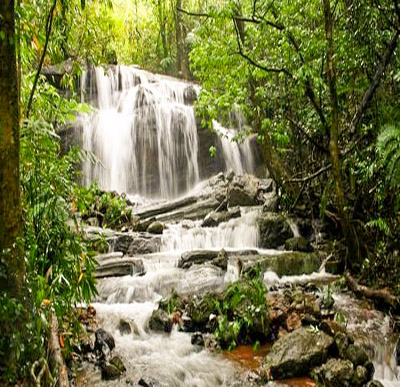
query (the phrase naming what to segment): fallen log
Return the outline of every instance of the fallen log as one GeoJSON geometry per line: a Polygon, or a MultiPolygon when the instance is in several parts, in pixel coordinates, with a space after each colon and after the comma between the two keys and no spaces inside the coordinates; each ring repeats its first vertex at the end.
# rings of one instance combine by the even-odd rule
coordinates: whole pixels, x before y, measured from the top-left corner
{"type": "Polygon", "coordinates": [[[50,360],[52,368],[56,373],[56,380],[58,376],[58,387],[69,387],[68,374],[67,368],[64,361],[61,351],[59,340],[59,333],[57,317],[53,311],[50,316],[50,336],[49,340],[50,356],[50,360]]]}
{"type": "Polygon", "coordinates": [[[385,309],[392,311],[396,313],[400,313],[400,297],[395,296],[386,290],[377,290],[371,289],[365,286],[358,284],[356,280],[351,276],[349,272],[346,272],[345,276],[348,285],[351,290],[358,296],[366,298],[372,300],[377,307],[382,307],[385,309]]]}

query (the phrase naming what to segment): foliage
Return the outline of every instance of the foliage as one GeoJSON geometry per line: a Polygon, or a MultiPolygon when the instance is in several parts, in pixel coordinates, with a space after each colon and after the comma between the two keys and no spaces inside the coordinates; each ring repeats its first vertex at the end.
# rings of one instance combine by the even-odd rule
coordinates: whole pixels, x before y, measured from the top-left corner
{"type": "Polygon", "coordinates": [[[83,187],[77,187],[75,191],[76,200],[75,205],[77,209],[81,214],[83,219],[86,219],[95,215],[99,221],[100,226],[107,227],[118,227],[130,221],[132,217],[132,210],[128,208],[125,197],[121,196],[114,192],[102,192],[99,188],[97,183],[95,181],[89,188],[83,187]]]}
{"type": "Polygon", "coordinates": [[[224,292],[221,300],[216,301],[216,324],[214,332],[215,336],[223,347],[231,349],[242,343],[254,343],[265,339],[269,331],[269,320],[267,308],[266,296],[267,290],[259,275],[251,276],[246,274],[242,279],[229,285],[224,292]]]}
{"type": "Polygon", "coordinates": [[[85,301],[90,303],[90,297],[95,291],[94,283],[91,274],[94,268],[94,262],[88,254],[69,202],[72,198],[73,190],[77,176],[77,165],[84,159],[84,154],[76,148],[60,158],[60,147],[57,136],[51,125],[42,120],[27,122],[21,133],[21,181],[24,205],[25,245],[25,250],[28,254],[28,271],[35,273],[37,284],[37,300],[40,304],[45,299],[50,299],[58,317],[68,311],[77,302],[85,301]],[[71,219],[75,219],[75,225],[68,223],[71,219]]]}
{"type": "Polygon", "coordinates": [[[389,187],[396,189],[400,187],[400,127],[388,125],[381,132],[378,137],[376,147],[379,164],[384,171],[385,169],[385,178],[389,187]]]}

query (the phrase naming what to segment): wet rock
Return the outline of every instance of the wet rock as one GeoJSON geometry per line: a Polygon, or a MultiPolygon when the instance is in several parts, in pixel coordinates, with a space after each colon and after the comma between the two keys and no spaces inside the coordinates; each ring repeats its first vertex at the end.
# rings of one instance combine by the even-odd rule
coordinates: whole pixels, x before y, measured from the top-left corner
{"type": "Polygon", "coordinates": [[[359,365],[363,365],[369,360],[368,356],[366,352],[363,348],[359,346],[354,344],[350,344],[347,348],[345,353],[345,357],[353,363],[356,368],[359,365]]]}
{"type": "Polygon", "coordinates": [[[346,334],[342,332],[338,332],[334,337],[335,344],[340,357],[345,359],[346,357],[346,352],[349,345],[349,340],[346,334]]]}
{"type": "Polygon", "coordinates": [[[259,229],[260,233],[260,247],[267,248],[276,248],[283,245],[287,239],[291,238],[294,236],[292,231],[285,217],[282,215],[274,213],[264,213],[258,220],[259,229]]]}
{"type": "Polygon", "coordinates": [[[384,385],[380,382],[376,380],[375,380],[368,382],[366,385],[366,387],[384,387],[384,385]]]}
{"type": "Polygon", "coordinates": [[[97,278],[114,277],[130,275],[144,275],[145,273],[143,262],[141,259],[131,258],[126,258],[122,259],[104,261],[96,268],[95,273],[95,277],[97,278]]]}
{"type": "Polygon", "coordinates": [[[315,252],[314,253],[294,252],[285,252],[280,254],[268,255],[257,254],[253,255],[244,255],[240,258],[243,264],[243,272],[246,272],[255,266],[258,266],[261,272],[271,271],[275,272],[278,276],[289,275],[294,275],[309,274],[315,271],[317,271],[320,266],[323,258],[315,252]]]}
{"type": "Polygon", "coordinates": [[[140,254],[146,254],[160,252],[161,240],[159,236],[153,236],[149,234],[145,235],[137,233],[116,233],[115,236],[114,246],[114,250],[123,252],[126,256],[132,256],[140,254]]]}
{"type": "Polygon", "coordinates": [[[172,326],[173,325],[172,320],[169,315],[165,311],[161,309],[156,309],[158,310],[154,310],[149,321],[149,328],[154,331],[161,332],[167,332],[167,333],[171,332],[172,326]]]}
{"type": "Polygon", "coordinates": [[[319,328],[326,333],[333,337],[339,332],[346,333],[346,329],[342,326],[337,323],[336,321],[332,320],[323,320],[320,325],[319,328]]]}
{"type": "Polygon", "coordinates": [[[111,351],[115,348],[115,341],[112,335],[108,332],[101,328],[99,328],[95,333],[95,348],[101,348],[103,344],[106,344],[111,351]]]}
{"type": "Polygon", "coordinates": [[[109,363],[104,363],[101,367],[101,371],[102,379],[107,380],[114,380],[119,378],[122,373],[122,372],[119,371],[117,367],[109,363]]]}
{"type": "Polygon", "coordinates": [[[367,380],[371,380],[373,377],[375,370],[373,363],[370,360],[364,364],[364,366],[367,371],[367,380]]]}
{"type": "Polygon", "coordinates": [[[320,365],[326,360],[329,350],[333,343],[333,339],[321,331],[311,332],[304,328],[301,328],[279,339],[273,345],[270,352],[266,358],[266,364],[274,378],[287,378],[307,375],[312,368],[320,365]]]}
{"type": "Polygon", "coordinates": [[[217,257],[212,260],[211,263],[212,264],[222,269],[223,270],[227,270],[228,259],[228,255],[226,251],[223,249],[218,253],[217,257]]]}
{"type": "Polygon", "coordinates": [[[263,212],[266,213],[271,212],[275,212],[278,210],[279,200],[279,196],[275,193],[277,192],[270,192],[268,193],[263,195],[263,212]]]}
{"type": "Polygon", "coordinates": [[[194,103],[197,99],[197,92],[193,85],[188,85],[184,90],[183,95],[184,99],[184,103],[187,105],[193,105],[194,103]]]}
{"type": "Polygon", "coordinates": [[[144,387],[168,387],[168,385],[158,381],[157,380],[153,378],[148,376],[144,376],[139,380],[138,385],[144,387]]]}
{"type": "Polygon", "coordinates": [[[167,202],[168,203],[157,204],[149,208],[142,210],[134,215],[141,219],[153,218],[153,217],[175,211],[181,208],[188,206],[197,202],[198,198],[194,196],[184,198],[167,202]]]}
{"type": "Polygon", "coordinates": [[[203,264],[203,263],[211,261],[217,257],[219,253],[218,251],[210,250],[195,250],[197,251],[192,251],[183,253],[178,263],[178,268],[188,269],[189,268],[194,264],[203,264]]]}
{"type": "Polygon", "coordinates": [[[222,195],[220,199],[215,196],[211,196],[204,199],[200,199],[195,203],[181,208],[175,211],[157,216],[157,220],[165,223],[184,220],[197,220],[202,219],[209,213],[217,208],[220,204],[223,199],[222,195]]]}
{"type": "Polygon", "coordinates": [[[314,250],[313,249],[310,243],[306,238],[302,237],[294,237],[287,239],[285,242],[285,249],[287,250],[298,251],[307,252],[311,252],[314,250]]]}
{"type": "Polygon", "coordinates": [[[139,330],[136,324],[133,320],[129,320],[121,319],[119,323],[118,328],[121,334],[121,335],[125,335],[132,334],[139,335],[139,330]]]}
{"type": "Polygon", "coordinates": [[[353,386],[352,382],[352,378],[354,373],[354,369],[353,365],[349,360],[335,359],[329,359],[328,362],[317,368],[313,372],[313,373],[321,384],[328,387],[349,387],[353,386]]]}
{"type": "Polygon", "coordinates": [[[121,375],[126,370],[124,365],[121,359],[117,356],[115,356],[108,362],[102,363],[101,368],[102,379],[107,380],[113,380],[118,379],[121,375]]]}
{"type": "Polygon", "coordinates": [[[241,214],[239,206],[234,208],[227,211],[222,211],[218,212],[214,211],[208,214],[204,219],[203,224],[202,222],[202,227],[214,227],[218,226],[221,222],[226,222],[231,219],[240,217],[241,214]]]}
{"type": "Polygon", "coordinates": [[[193,345],[204,346],[205,344],[203,336],[201,332],[195,332],[191,337],[191,344],[193,345]]]}
{"type": "Polygon", "coordinates": [[[150,224],[147,229],[147,232],[153,234],[162,234],[164,229],[164,225],[160,222],[159,221],[155,221],[150,224]]]}
{"type": "Polygon", "coordinates": [[[352,382],[351,386],[364,386],[365,384],[368,380],[368,373],[366,369],[362,366],[357,366],[353,375],[352,382]]]}
{"type": "Polygon", "coordinates": [[[98,263],[100,264],[103,262],[111,260],[119,259],[123,257],[123,253],[121,252],[112,252],[110,253],[98,254],[95,258],[98,263]]]}
{"type": "Polygon", "coordinates": [[[154,222],[155,222],[155,218],[154,217],[149,219],[143,220],[141,221],[139,217],[138,216],[134,216],[131,227],[132,229],[132,231],[139,232],[146,232],[149,226],[154,222]]]}
{"type": "Polygon", "coordinates": [[[228,203],[230,207],[237,206],[254,206],[260,204],[258,197],[258,179],[251,175],[247,175],[236,176],[233,178],[228,191],[228,203]]]}

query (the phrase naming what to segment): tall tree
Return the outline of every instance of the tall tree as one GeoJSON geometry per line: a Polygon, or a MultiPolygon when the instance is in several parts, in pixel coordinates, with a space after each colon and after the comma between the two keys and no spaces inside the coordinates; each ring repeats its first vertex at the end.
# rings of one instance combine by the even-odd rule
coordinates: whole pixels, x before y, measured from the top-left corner
{"type": "MultiPolygon", "coordinates": [[[[16,53],[17,38],[15,32],[15,19],[14,0],[1,0],[0,5],[0,291],[2,296],[6,295],[10,299],[20,299],[22,295],[22,289],[24,277],[24,260],[19,248],[18,239],[21,229],[21,213],[19,179],[19,98],[16,53]]],[[[20,325],[16,315],[7,316],[1,315],[0,320],[2,345],[12,349],[12,334],[20,325]]],[[[11,349],[3,359],[3,353],[0,359],[0,369],[7,368],[15,371],[17,359],[17,351],[11,349]]]]}
{"type": "Polygon", "coordinates": [[[3,0],[0,4],[0,241],[1,267],[5,269],[7,276],[1,283],[1,290],[10,290],[13,295],[18,296],[21,290],[23,280],[24,266],[17,245],[17,238],[21,232],[19,173],[19,98],[16,53],[16,44],[14,0],[3,0]]]}

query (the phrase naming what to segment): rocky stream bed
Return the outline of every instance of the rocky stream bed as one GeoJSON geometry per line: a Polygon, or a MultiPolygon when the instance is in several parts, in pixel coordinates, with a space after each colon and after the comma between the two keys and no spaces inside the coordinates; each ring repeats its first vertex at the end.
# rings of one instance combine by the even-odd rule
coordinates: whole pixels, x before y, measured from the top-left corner
{"type": "MultiPolygon", "coordinates": [[[[277,211],[277,198],[273,181],[227,172],[218,175],[203,183],[183,198],[170,201],[156,201],[138,204],[132,198],[133,221],[117,230],[100,228],[96,217],[87,217],[85,230],[87,237],[100,252],[97,258],[98,295],[89,308],[83,307],[79,312],[88,334],[68,363],[70,376],[76,386],[248,386],[266,385],[311,386],[316,384],[330,386],[400,386],[398,336],[393,329],[390,316],[376,310],[367,302],[355,299],[347,289],[343,280],[335,274],[340,267],[327,248],[324,232],[318,222],[305,219],[290,219],[277,211]],[[228,352],[229,342],[213,333],[219,317],[215,304],[223,305],[226,286],[236,281],[251,289],[255,275],[260,277],[268,292],[265,296],[265,314],[244,333],[239,333],[239,346],[228,352]]],[[[250,311],[251,305],[243,298],[237,304],[237,314],[250,311]]]]}

